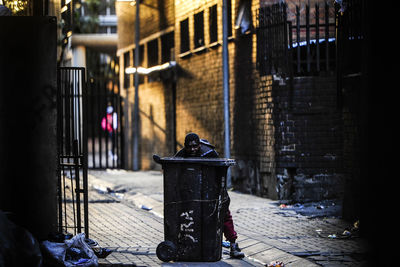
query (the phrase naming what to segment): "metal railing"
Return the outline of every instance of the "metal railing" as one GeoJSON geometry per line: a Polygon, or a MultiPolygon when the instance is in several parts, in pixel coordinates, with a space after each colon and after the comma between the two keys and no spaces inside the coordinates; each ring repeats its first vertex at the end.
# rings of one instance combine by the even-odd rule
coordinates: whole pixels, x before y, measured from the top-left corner
{"type": "Polygon", "coordinates": [[[335,70],[336,56],[336,40],[335,36],[336,32],[335,19],[335,13],[334,8],[325,3],[322,12],[318,3],[316,3],[313,10],[313,17],[311,13],[312,9],[309,5],[305,6],[304,20],[303,24],[300,22],[302,17],[299,6],[296,6],[295,18],[295,23],[289,21],[289,48],[292,53],[292,65],[295,75],[309,75],[318,74],[322,71],[329,72],[335,70]]]}
{"type": "Polygon", "coordinates": [[[285,76],[293,75],[297,76],[318,75],[322,72],[333,72],[336,68],[336,40],[335,7],[325,3],[321,9],[319,2],[312,8],[308,5],[301,7],[297,5],[289,8],[284,2],[263,7],[258,10],[257,43],[257,65],[261,75],[279,74],[285,76]]]}
{"type": "Polygon", "coordinates": [[[87,157],[86,110],[86,91],[85,68],[61,67],[58,70],[58,97],[57,101],[58,109],[58,126],[57,130],[58,140],[58,157],[59,161],[58,172],[58,228],[60,232],[69,233],[73,230],[73,234],[80,233],[84,230],[86,237],[89,237],[88,210],[88,191],[87,168],[87,157]],[[81,206],[83,203],[83,211],[81,206]]]}

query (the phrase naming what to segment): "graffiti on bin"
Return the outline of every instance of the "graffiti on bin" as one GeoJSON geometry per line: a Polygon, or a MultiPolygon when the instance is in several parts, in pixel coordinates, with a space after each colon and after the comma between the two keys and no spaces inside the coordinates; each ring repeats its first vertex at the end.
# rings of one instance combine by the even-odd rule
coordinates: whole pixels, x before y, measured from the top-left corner
{"type": "Polygon", "coordinates": [[[183,217],[184,223],[183,221],[180,225],[180,235],[182,238],[191,240],[194,243],[199,242],[189,233],[193,233],[194,231],[194,221],[192,216],[193,214],[193,210],[188,210],[190,211],[184,212],[179,216],[182,217],[183,217]]]}

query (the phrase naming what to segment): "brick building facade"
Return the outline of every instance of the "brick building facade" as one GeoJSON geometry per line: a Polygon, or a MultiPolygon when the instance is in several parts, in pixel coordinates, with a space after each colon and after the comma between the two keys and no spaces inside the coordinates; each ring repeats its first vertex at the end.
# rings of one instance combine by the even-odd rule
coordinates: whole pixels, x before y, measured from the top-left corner
{"type": "MultiPolygon", "coordinates": [[[[260,7],[270,5],[272,1],[229,0],[229,16],[230,20],[228,44],[229,51],[231,135],[231,157],[236,159],[238,164],[232,170],[232,185],[241,191],[275,199],[287,199],[302,201],[341,197],[344,191],[343,156],[344,140],[342,111],[338,106],[337,82],[334,70],[321,72],[317,75],[295,75],[289,80],[278,73],[266,75],[259,71],[258,31],[260,7]]],[[[181,0],[147,0],[140,5],[141,66],[148,68],[171,61],[176,62],[176,68],[141,76],[139,91],[140,127],[140,169],[160,168],[152,161],[152,155],[169,156],[182,147],[185,134],[195,132],[215,145],[222,157],[224,149],[224,135],[222,61],[222,0],[185,1],[181,0]]],[[[133,66],[134,58],[134,26],[135,10],[129,2],[117,2],[119,44],[118,53],[121,69],[133,66]]],[[[133,75],[121,71],[120,80],[124,102],[127,168],[132,168],[132,113],[134,88],[133,75]]],[[[335,14],[331,12],[328,20],[331,24],[335,20],[335,14]]],[[[289,1],[289,10],[295,10],[294,1],[289,1]]],[[[311,1],[313,5],[324,1],[311,1]]],[[[326,39],[334,37],[334,31],[326,39]]],[[[302,11],[306,3],[301,3],[302,11]]],[[[300,38],[306,38],[303,32],[300,38]]]]}

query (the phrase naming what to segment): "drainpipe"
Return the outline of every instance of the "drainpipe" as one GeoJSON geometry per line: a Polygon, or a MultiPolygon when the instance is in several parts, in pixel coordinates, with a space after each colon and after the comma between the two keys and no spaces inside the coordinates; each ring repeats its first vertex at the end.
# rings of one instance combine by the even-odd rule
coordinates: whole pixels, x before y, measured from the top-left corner
{"type": "MultiPolygon", "coordinates": [[[[138,96],[139,88],[139,74],[137,70],[134,76],[135,80],[134,79],[135,85],[134,103],[133,118],[133,170],[135,171],[139,169],[138,147],[139,127],[139,100],[138,96]]],[[[135,66],[138,70],[139,65],[140,45],[139,46],[140,36],[140,12],[139,14],[140,1],[135,1],[136,7],[135,33],[135,66]]]]}
{"type": "MultiPolygon", "coordinates": [[[[224,107],[224,124],[225,128],[224,135],[224,154],[225,158],[230,158],[230,117],[229,110],[230,112],[229,104],[230,100],[229,91],[229,70],[228,45],[227,40],[228,42],[228,11],[227,0],[223,0],[223,45],[222,49],[223,65],[223,85],[224,107]]],[[[230,188],[231,186],[231,175],[230,168],[228,168],[227,175],[227,187],[230,188]]]]}

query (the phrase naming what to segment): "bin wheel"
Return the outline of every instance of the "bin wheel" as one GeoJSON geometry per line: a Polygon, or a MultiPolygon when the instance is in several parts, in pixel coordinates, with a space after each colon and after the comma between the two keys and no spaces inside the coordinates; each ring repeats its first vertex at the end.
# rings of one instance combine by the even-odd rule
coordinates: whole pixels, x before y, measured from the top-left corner
{"type": "Polygon", "coordinates": [[[177,251],[177,249],[174,243],[170,241],[163,241],[158,245],[156,250],[156,254],[159,259],[164,262],[168,262],[175,259],[177,251]]]}

